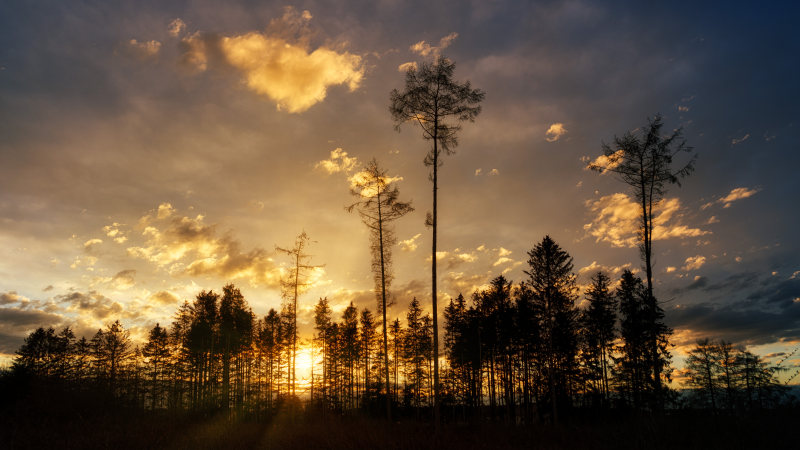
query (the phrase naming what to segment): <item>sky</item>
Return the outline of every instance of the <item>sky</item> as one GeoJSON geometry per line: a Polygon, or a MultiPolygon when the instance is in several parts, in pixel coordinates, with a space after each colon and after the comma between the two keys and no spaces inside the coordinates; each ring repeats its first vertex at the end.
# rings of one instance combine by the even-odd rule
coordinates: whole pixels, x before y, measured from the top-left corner
{"type": "Polygon", "coordinates": [[[0,4],[0,360],[8,362],[29,332],[39,326],[68,326],[86,337],[117,318],[140,340],[155,323],[169,324],[179,304],[205,290],[236,283],[258,316],[281,305],[280,280],[291,262],[275,248],[289,247],[303,230],[312,238],[313,286],[299,298],[300,333],[309,334],[314,303],[327,296],[337,316],[350,303],[375,310],[367,231],[357,215],[344,209],[354,201],[349,181],[374,157],[396,180],[402,200],[411,201],[416,210],[396,222],[391,317],[401,317],[414,295],[429,309],[431,232],[423,223],[432,201],[428,169],[422,163],[430,145],[412,123],[396,129],[388,109],[390,90],[404,87],[404,70],[442,55],[456,63],[455,78],[487,93],[479,117],[462,128],[456,153],[446,157],[439,173],[439,294],[441,305],[461,292],[467,297],[500,274],[517,283],[525,279],[527,252],[547,234],[572,255],[580,287],[599,269],[616,279],[625,268],[643,273],[636,241],[636,206],[623,182],[585,169],[601,152],[602,143],[646,125],[649,118],[661,113],[667,131],[680,128],[697,155],[696,172],[669,190],[657,211],[654,247],[654,291],[665,309],[677,359],[699,338],[724,339],[747,347],[784,366],[800,368],[800,325],[799,148],[800,40],[795,29],[800,10],[789,2],[704,4],[692,2],[490,1],[325,1],[279,2],[135,1],[10,1],[0,4]]]}

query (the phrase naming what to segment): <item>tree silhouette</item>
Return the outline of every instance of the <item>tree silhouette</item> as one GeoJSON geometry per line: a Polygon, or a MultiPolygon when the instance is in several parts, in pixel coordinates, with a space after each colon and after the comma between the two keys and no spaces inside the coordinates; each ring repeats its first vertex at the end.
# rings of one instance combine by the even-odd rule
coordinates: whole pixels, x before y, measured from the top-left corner
{"type": "Polygon", "coordinates": [[[383,355],[384,356],[383,373],[386,392],[386,416],[391,419],[390,386],[388,348],[388,327],[386,315],[387,303],[387,290],[393,278],[391,269],[392,257],[392,247],[396,242],[392,222],[412,211],[411,202],[400,202],[398,188],[394,186],[386,170],[379,167],[377,160],[373,158],[355,179],[350,193],[360,199],[346,208],[351,213],[355,208],[370,232],[370,246],[372,257],[372,267],[375,283],[375,291],[378,298],[378,309],[382,315],[383,355]]]}
{"type": "Polygon", "coordinates": [[[142,355],[149,360],[152,386],[151,387],[151,408],[155,410],[160,396],[160,382],[159,377],[163,377],[165,371],[165,367],[169,362],[171,355],[168,332],[157,323],[155,327],[150,331],[147,342],[142,349],[142,355]]]}
{"type": "MultiPolygon", "coordinates": [[[[657,115],[637,134],[628,131],[621,137],[615,136],[612,145],[602,143],[603,157],[588,165],[590,169],[603,173],[612,172],[622,181],[629,186],[640,206],[640,248],[646,271],[647,303],[651,322],[655,326],[658,307],[653,291],[652,270],[652,246],[654,223],[653,207],[664,197],[668,185],[673,184],[680,186],[680,181],[694,171],[694,157],[679,169],[672,169],[674,159],[679,153],[692,152],[693,148],[688,146],[682,136],[682,129],[677,129],[669,136],[662,136],[663,121],[661,115],[657,115]]],[[[660,364],[657,336],[658,332],[652,331],[649,350],[652,378],[659,390],[663,368],[660,364]]]]}
{"type": "Polygon", "coordinates": [[[395,88],[390,95],[391,104],[390,109],[397,131],[404,122],[415,121],[422,129],[424,139],[432,141],[432,147],[424,159],[425,165],[432,167],[431,180],[433,184],[433,208],[426,221],[432,228],[432,290],[434,385],[434,421],[438,427],[440,420],[438,395],[439,389],[439,368],[437,290],[437,237],[438,215],[437,203],[438,183],[438,169],[441,163],[440,159],[441,151],[451,155],[458,142],[456,136],[461,127],[459,123],[465,121],[473,121],[481,110],[479,103],[484,99],[485,93],[478,89],[472,89],[470,82],[460,83],[453,79],[455,64],[441,55],[434,63],[424,63],[417,69],[412,67],[406,72],[405,87],[402,93],[395,88]]]}
{"type": "Polygon", "coordinates": [[[91,341],[95,359],[97,366],[99,375],[108,382],[111,392],[115,392],[121,371],[133,355],[134,350],[130,338],[130,333],[126,330],[118,320],[107,326],[105,331],[99,329],[91,341]]]}
{"type": "Polygon", "coordinates": [[[296,394],[296,365],[297,343],[297,303],[300,292],[310,284],[307,281],[307,272],[323,266],[317,266],[306,264],[311,259],[311,255],[306,253],[306,249],[311,241],[307,234],[303,231],[296,239],[294,247],[290,249],[276,247],[277,251],[287,254],[292,260],[292,266],[288,277],[282,278],[281,282],[284,297],[288,299],[289,303],[285,309],[289,319],[291,343],[290,345],[291,353],[289,368],[290,391],[293,396],[296,394]]]}
{"type": "Polygon", "coordinates": [[[698,341],[696,346],[690,351],[687,360],[687,370],[689,374],[689,385],[695,388],[694,396],[711,405],[712,412],[716,413],[718,401],[717,397],[718,385],[717,381],[720,363],[718,357],[718,349],[716,344],[706,338],[698,341]]]}
{"type": "Polygon", "coordinates": [[[540,328],[540,336],[545,384],[549,397],[553,423],[558,421],[560,406],[566,406],[573,387],[577,369],[576,357],[578,352],[578,314],[575,303],[577,289],[573,270],[572,257],[549,237],[545,236],[541,243],[537,244],[528,254],[529,269],[525,272],[529,277],[527,284],[531,291],[534,313],[540,328]]]}
{"type": "Polygon", "coordinates": [[[583,310],[581,319],[583,330],[584,357],[589,371],[588,375],[590,379],[600,383],[600,393],[604,405],[607,401],[609,392],[608,379],[608,363],[612,348],[612,344],[616,337],[615,329],[616,321],[616,303],[610,288],[611,279],[601,272],[597,272],[591,279],[591,283],[585,294],[587,300],[589,304],[587,308],[583,310]]]}

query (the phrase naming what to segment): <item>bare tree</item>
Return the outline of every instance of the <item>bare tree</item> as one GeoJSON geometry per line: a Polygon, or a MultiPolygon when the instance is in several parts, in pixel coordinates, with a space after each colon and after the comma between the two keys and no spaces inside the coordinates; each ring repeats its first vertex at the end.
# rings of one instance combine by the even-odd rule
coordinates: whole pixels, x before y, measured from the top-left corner
{"type": "Polygon", "coordinates": [[[349,212],[357,210],[363,222],[370,231],[370,246],[372,257],[372,268],[375,284],[375,290],[378,302],[378,309],[382,314],[383,354],[384,375],[385,381],[387,418],[391,419],[391,395],[389,371],[387,317],[386,319],[387,299],[387,290],[393,278],[391,269],[392,257],[392,246],[397,242],[391,223],[413,210],[409,202],[400,202],[398,190],[385,170],[380,167],[374,157],[354,180],[351,193],[359,199],[345,209],[349,212]]]}
{"type": "Polygon", "coordinates": [[[441,164],[440,157],[441,153],[452,154],[458,142],[456,136],[461,127],[459,123],[465,121],[472,122],[481,110],[479,103],[484,99],[485,93],[478,89],[472,89],[470,82],[459,83],[453,79],[455,64],[441,55],[434,63],[424,63],[417,69],[411,68],[406,72],[405,89],[402,93],[396,89],[392,90],[390,111],[395,122],[395,127],[399,131],[402,124],[410,121],[415,122],[422,128],[424,139],[432,141],[432,147],[424,159],[424,165],[432,167],[431,180],[433,184],[433,209],[426,219],[426,225],[432,226],[432,292],[434,383],[434,411],[436,425],[440,422],[439,388],[437,286],[437,209],[438,169],[441,164]]]}
{"type": "Polygon", "coordinates": [[[291,257],[293,266],[290,270],[289,276],[281,280],[281,285],[283,289],[283,295],[289,302],[287,310],[290,321],[290,336],[291,360],[289,364],[289,369],[290,393],[294,396],[296,392],[296,365],[297,343],[297,303],[300,292],[310,284],[307,279],[309,271],[323,266],[312,265],[308,264],[312,256],[306,253],[306,249],[311,241],[304,230],[296,239],[294,247],[290,249],[282,248],[276,246],[276,250],[286,254],[291,257]]]}
{"type": "MultiPolygon", "coordinates": [[[[621,137],[615,136],[613,144],[602,143],[603,155],[589,164],[589,168],[601,173],[612,172],[622,181],[630,187],[641,208],[640,249],[645,264],[647,289],[647,305],[655,322],[658,309],[656,299],[653,293],[652,268],[653,209],[665,195],[668,185],[673,184],[680,186],[680,181],[694,171],[695,156],[679,169],[672,169],[674,158],[680,153],[691,153],[694,149],[687,145],[683,138],[681,129],[674,130],[671,135],[662,135],[663,120],[659,114],[652,119],[648,119],[648,125],[640,129],[640,133],[627,132],[621,137]]],[[[660,391],[660,380],[663,366],[658,355],[657,333],[653,332],[650,344],[651,367],[654,387],[660,391]]]]}

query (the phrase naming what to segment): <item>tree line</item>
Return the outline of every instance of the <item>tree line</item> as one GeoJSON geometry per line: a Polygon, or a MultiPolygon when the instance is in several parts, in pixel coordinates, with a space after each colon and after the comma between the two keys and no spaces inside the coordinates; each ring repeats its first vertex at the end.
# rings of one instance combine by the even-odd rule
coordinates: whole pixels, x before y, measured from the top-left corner
{"type": "MultiPolygon", "coordinates": [[[[302,401],[310,408],[333,414],[364,413],[381,417],[387,401],[396,413],[430,419],[434,408],[433,320],[414,297],[403,316],[389,323],[385,347],[374,312],[350,305],[336,318],[327,298],[319,299],[314,309],[314,334],[306,345],[311,353],[310,375],[298,396],[292,367],[296,349],[295,310],[291,301],[257,318],[239,289],[229,284],[220,293],[201,291],[192,302],[184,301],[168,328],[158,324],[150,330],[147,341],[137,346],[118,320],[88,339],[76,337],[70,329],[39,328],[30,334],[17,352],[13,369],[77,389],[104,389],[128,404],[152,410],[224,411],[233,416],[264,416],[302,401]],[[384,365],[388,361],[390,383],[384,383],[384,365]]],[[[624,410],[649,411],[678,402],[677,393],[666,386],[672,372],[669,348],[670,329],[663,323],[663,310],[651,311],[646,284],[628,270],[615,282],[599,271],[581,297],[570,255],[548,236],[528,251],[527,279],[515,284],[501,275],[467,299],[458,294],[443,310],[444,327],[441,402],[444,420],[494,419],[518,423],[555,422],[580,410],[624,410]],[[653,380],[654,358],[663,369],[653,380]],[[654,338],[659,344],[654,354],[650,343],[654,338]]],[[[690,354],[686,368],[689,386],[693,387],[690,406],[716,411],[748,411],[775,406],[780,392],[774,369],[757,356],[726,343],[700,342],[690,354]]]]}

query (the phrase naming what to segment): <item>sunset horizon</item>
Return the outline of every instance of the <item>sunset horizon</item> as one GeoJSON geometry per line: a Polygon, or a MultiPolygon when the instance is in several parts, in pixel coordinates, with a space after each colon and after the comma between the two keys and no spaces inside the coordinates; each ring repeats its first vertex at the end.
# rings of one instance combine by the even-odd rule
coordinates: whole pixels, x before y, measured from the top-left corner
{"type": "MultiPolygon", "coordinates": [[[[0,135],[0,367],[10,371],[20,360],[20,349],[38,328],[68,329],[88,341],[118,320],[137,349],[143,349],[157,324],[177,337],[182,313],[212,291],[222,299],[231,285],[240,292],[257,336],[271,309],[296,331],[297,389],[303,397],[311,396],[311,371],[327,366],[318,345],[327,345],[319,324],[320,301],[326,298],[335,324],[352,304],[360,316],[366,308],[375,318],[380,391],[391,392],[381,324],[382,290],[385,286],[386,322],[406,327],[410,303],[417,298],[423,318],[438,308],[431,338],[439,344],[430,370],[430,402],[438,408],[439,373],[451,370],[452,331],[444,310],[461,295],[476,311],[501,277],[509,283],[508,297],[516,309],[536,280],[535,255],[552,243],[571,258],[570,279],[565,281],[577,318],[586,316],[599,271],[609,277],[609,295],[622,295],[625,273],[641,281],[643,303],[669,332],[665,366],[653,379],[676,390],[693,389],[689,357],[701,342],[726,343],[773,368],[777,385],[800,385],[800,278],[798,84],[797,7],[781,3],[768,6],[566,1],[520,2],[248,2],[45,2],[41,7],[14,0],[0,7],[0,135]],[[622,170],[633,147],[653,139],[669,153],[649,198],[622,170]],[[439,104],[413,89],[430,69],[454,84],[452,97],[439,104]],[[398,189],[384,206],[380,226],[371,209],[393,189],[398,189]],[[448,115],[425,116],[427,109],[449,103],[448,115]],[[653,206],[649,223],[641,214],[653,206]]],[[[613,352],[625,349],[617,317],[613,352]]]]}

